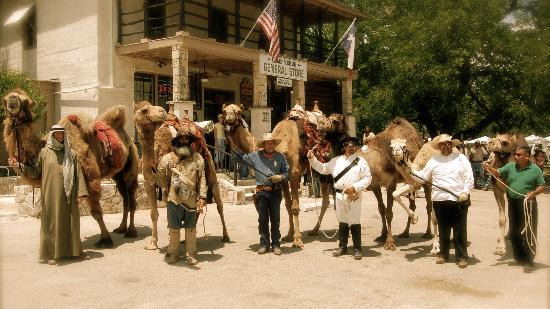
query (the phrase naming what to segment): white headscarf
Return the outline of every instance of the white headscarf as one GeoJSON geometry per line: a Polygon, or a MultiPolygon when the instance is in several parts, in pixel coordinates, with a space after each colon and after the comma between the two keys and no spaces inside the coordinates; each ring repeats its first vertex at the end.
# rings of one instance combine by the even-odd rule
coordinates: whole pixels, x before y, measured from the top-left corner
{"type": "Polygon", "coordinates": [[[58,151],[64,150],[63,176],[64,184],[64,190],[66,194],[68,200],[70,201],[74,178],[74,172],[75,168],[74,163],[74,158],[71,152],[69,142],[66,134],[64,134],[64,143],[60,143],[54,136],[53,138],[53,133],[57,131],[64,132],[64,128],[58,125],[53,125],[46,146],[53,150],[58,151]]]}

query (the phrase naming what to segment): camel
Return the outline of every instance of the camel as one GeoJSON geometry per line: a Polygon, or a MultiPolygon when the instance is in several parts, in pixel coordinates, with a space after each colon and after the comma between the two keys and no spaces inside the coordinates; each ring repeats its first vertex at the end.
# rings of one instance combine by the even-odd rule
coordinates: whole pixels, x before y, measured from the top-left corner
{"type": "MultiPolygon", "coordinates": [[[[414,214],[413,223],[418,219],[411,210],[406,207],[401,198],[402,195],[407,194],[414,197],[414,193],[422,186],[426,192],[430,192],[431,188],[428,183],[421,181],[417,178],[412,176],[413,170],[419,170],[423,169],[429,160],[434,156],[441,152],[432,147],[431,143],[425,143],[414,157],[411,148],[416,149],[415,145],[411,147],[411,143],[404,139],[391,139],[391,149],[397,171],[401,174],[405,181],[405,185],[394,191],[392,195],[395,201],[399,203],[408,212],[410,219],[414,214]],[[429,191],[426,191],[427,187],[429,191]]],[[[434,228],[434,235],[431,253],[436,255],[439,251],[439,245],[437,221],[435,214],[429,217],[434,228]]],[[[425,198],[429,209],[432,205],[431,194],[426,194],[425,198]]],[[[456,148],[452,152],[459,152],[456,148]]],[[[438,138],[436,137],[434,141],[438,138]]]]}
{"type": "MultiPolygon", "coordinates": [[[[198,126],[192,122],[186,119],[178,119],[175,115],[168,113],[161,107],[152,105],[146,101],[142,101],[134,104],[134,120],[137,127],[138,137],[142,144],[142,169],[144,177],[144,184],[146,193],[151,206],[151,217],[153,228],[151,240],[144,249],[153,250],[158,249],[158,219],[157,198],[154,177],[157,165],[163,155],[172,151],[170,142],[172,137],[171,130],[175,129],[185,134],[191,134],[198,137],[198,142],[194,145],[195,149],[202,155],[206,163],[206,177],[207,183],[213,194],[221,220],[223,229],[222,241],[226,242],[230,241],[223,213],[223,205],[221,201],[218,183],[213,160],[198,126]]],[[[165,193],[169,188],[162,188],[165,193]]]]}
{"type": "MultiPolygon", "coordinates": [[[[16,88],[3,97],[2,102],[6,115],[4,122],[3,136],[9,158],[13,158],[19,162],[28,166],[33,166],[33,160],[38,157],[39,152],[44,147],[45,142],[33,134],[34,127],[32,110],[34,103],[28,95],[21,88],[16,88]]],[[[27,176],[23,173],[21,168],[17,167],[14,169],[22,178],[24,182],[35,187],[40,187],[40,179],[35,179],[27,176]]]]}
{"type": "MultiPolygon", "coordinates": [[[[519,146],[527,145],[527,143],[522,135],[514,133],[505,133],[503,134],[499,134],[488,142],[487,149],[491,156],[492,157],[491,166],[495,168],[499,168],[510,162],[514,162],[513,154],[519,146]]],[[[505,237],[506,217],[505,213],[506,199],[506,188],[492,177],[493,191],[499,210],[499,220],[500,234],[497,240],[497,246],[493,253],[496,255],[506,255],[505,243],[504,241],[505,237]]]]}
{"type": "MultiPolygon", "coordinates": [[[[276,125],[272,132],[274,138],[283,140],[276,148],[277,151],[283,153],[289,164],[289,181],[283,184],[282,189],[284,196],[286,209],[289,215],[289,231],[283,240],[288,241],[293,240],[293,247],[303,248],[303,243],[299,223],[299,192],[301,175],[307,171],[309,167],[306,156],[308,149],[313,149],[317,156],[322,162],[326,162],[328,154],[326,150],[330,149],[337,150],[341,139],[347,136],[348,128],[344,120],[343,115],[337,114],[331,114],[320,122],[314,127],[310,127],[309,121],[305,118],[294,120],[287,119],[283,120],[276,125]],[[313,128],[311,132],[302,132],[303,128],[313,128]]],[[[329,204],[329,183],[325,181],[321,181],[320,188],[322,199],[322,210],[320,216],[321,220],[329,204]]],[[[318,221],[318,225],[312,230],[311,234],[315,234],[319,231],[320,221],[318,221]]],[[[318,112],[318,107],[313,109],[318,112]]]]}
{"type": "MultiPolygon", "coordinates": [[[[75,153],[84,175],[89,193],[87,200],[92,216],[99,224],[101,231],[101,238],[94,246],[99,247],[113,247],[113,241],[104,223],[99,201],[101,194],[101,178],[112,178],[116,183],[117,188],[123,198],[124,211],[121,225],[112,232],[133,238],[137,237],[137,231],[134,224],[134,214],[136,207],[136,199],[138,164],[137,148],[124,129],[126,109],[122,104],[111,108],[95,119],[85,114],[77,114],[69,115],[61,119],[58,124],[64,127],[70,147],[75,153]],[[129,224],[128,223],[128,213],[130,213],[129,224]],[[109,143],[111,147],[104,147],[109,143]]],[[[2,102],[7,107],[8,115],[12,122],[20,125],[19,132],[23,132],[29,137],[31,122],[28,116],[32,115],[29,108],[32,106],[26,94],[17,90],[9,93],[2,102]]],[[[37,154],[38,145],[30,145],[26,143],[18,143],[19,150],[14,149],[14,140],[18,139],[16,130],[5,130],[4,138],[10,155],[19,153],[19,161],[27,163],[34,160],[37,154]]],[[[6,120],[7,125],[11,121],[6,120]]]]}
{"type": "Polygon", "coordinates": [[[239,106],[235,104],[224,105],[222,106],[223,114],[223,123],[226,127],[226,137],[229,142],[230,148],[232,150],[238,150],[243,153],[249,153],[255,150],[254,138],[247,127],[245,127],[242,117],[242,112],[245,108],[242,104],[239,106]]]}
{"type": "MultiPolygon", "coordinates": [[[[402,176],[397,169],[395,162],[391,153],[391,140],[399,138],[408,139],[411,147],[410,157],[414,158],[421,147],[421,140],[416,130],[406,119],[398,117],[390,122],[384,131],[371,138],[368,144],[368,150],[360,153],[368,162],[372,177],[371,188],[377,200],[379,212],[382,219],[382,231],[380,236],[376,238],[376,241],[385,241],[384,249],[389,250],[396,250],[395,241],[391,229],[391,224],[393,217],[393,193],[396,189],[397,183],[404,181],[402,176]],[[383,185],[386,189],[387,199],[387,206],[384,205],[383,201],[381,188],[383,185]]],[[[427,208],[428,222],[426,231],[422,237],[425,238],[432,238],[432,235],[430,222],[432,217],[431,188],[429,185],[424,187],[427,203],[427,208]]],[[[405,238],[409,236],[410,224],[415,222],[415,217],[407,210],[409,216],[405,230],[399,236],[405,238]]],[[[410,211],[414,211],[416,207],[414,199],[409,196],[410,211]]]]}

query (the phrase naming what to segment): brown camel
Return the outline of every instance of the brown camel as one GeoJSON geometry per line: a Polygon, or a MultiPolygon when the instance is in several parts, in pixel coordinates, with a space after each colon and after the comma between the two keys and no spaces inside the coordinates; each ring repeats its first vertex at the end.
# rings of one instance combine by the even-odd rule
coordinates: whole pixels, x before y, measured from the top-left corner
{"type": "MultiPolygon", "coordinates": [[[[522,135],[514,133],[506,133],[502,134],[499,134],[488,142],[487,149],[491,154],[491,166],[495,168],[499,168],[510,162],[514,162],[513,154],[519,146],[527,145],[527,143],[522,135]]],[[[504,238],[505,238],[506,216],[505,212],[506,200],[506,188],[492,177],[493,191],[499,210],[499,220],[500,234],[497,240],[497,246],[493,253],[496,255],[505,255],[506,253],[504,238]]]]}
{"type": "Polygon", "coordinates": [[[226,138],[228,139],[231,150],[238,150],[244,153],[249,153],[255,150],[254,138],[247,127],[244,126],[242,118],[242,112],[244,108],[242,104],[238,106],[234,104],[225,105],[222,106],[223,114],[223,123],[226,127],[226,138]]]}
{"type": "MultiPolygon", "coordinates": [[[[136,201],[138,158],[136,147],[124,129],[126,109],[122,104],[111,108],[94,120],[85,114],[69,115],[61,119],[58,124],[64,126],[70,146],[75,153],[84,175],[89,193],[87,200],[92,216],[99,224],[101,231],[101,238],[94,246],[99,247],[113,247],[112,239],[104,223],[99,202],[101,194],[101,178],[112,178],[116,182],[117,188],[123,198],[124,212],[121,225],[112,232],[119,233],[124,233],[126,237],[137,237],[137,232],[134,223],[134,214],[136,207],[136,201]],[[130,213],[130,221],[128,225],[128,213],[130,213]],[[111,143],[111,147],[104,146],[111,143]]],[[[12,122],[23,123],[28,123],[28,117],[23,115],[31,115],[30,111],[20,112],[33,105],[24,103],[29,98],[19,92],[11,92],[4,104],[8,105],[8,118],[12,118],[12,122]]],[[[9,146],[8,153],[13,154],[18,152],[13,148],[16,131],[7,132],[4,137],[9,146]]],[[[30,162],[32,153],[36,154],[36,145],[30,146],[28,150],[24,148],[26,144],[21,143],[19,153],[29,154],[22,162],[30,162]]],[[[24,127],[30,129],[30,123],[24,127]]]]}
{"type": "MultiPolygon", "coordinates": [[[[377,200],[379,212],[381,216],[383,225],[381,235],[375,239],[380,242],[385,241],[384,249],[389,250],[395,250],[395,243],[391,229],[391,224],[393,217],[393,192],[395,191],[397,183],[405,180],[396,167],[396,163],[393,158],[391,150],[391,140],[400,138],[408,141],[407,145],[411,146],[410,158],[414,158],[421,147],[421,140],[416,130],[407,120],[398,117],[390,122],[384,131],[374,136],[369,142],[369,149],[365,152],[360,153],[368,162],[372,177],[371,188],[377,200]],[[387,206],[384,205],[381,188],[383,185],[386,189],[387,193],[387,206]]],[[[427,207],[428,223],[424,238],[432,238],[430,221],[432,220],[431,187],[426,185],[424,189],[427,202],[427,207]]],[[[398,236],[403,237],[408,237],[411,221],[410,212],[408,220],[405,230],[398,236]]],[[[413,211],[417,208],[414,199],[409,196],[409,208],[413,211]]]]}
{"type": "MultiPolygon", "coordinates": [[[[34,103],[23,89],[16,88],[3,97],[2,102],[6,115],[4,122],[3,136],[6,147],[8,153],[8,157],[28,166],[33,166],[32,162],[38,155],[40,151],[45,145],[44,141],[33,134],[33,117],[32,110],[34,103]]],[[[17,167],[15,167],[16,172],[22,176],[24,182],[35,187],[40,187],[40,180],[31,178],[21,173],[23,171],[17,167]]]]}
{"type": "MultiPolygon", "coordinates": [[[[157,164],[162,156],[172,151],[170,140],[172,139],[171,128],[186,134],[192,134],[199,138],[198,143],[194,145],[195,149],[202,155],[206,163],[206,179],[209,187],[212,191],[222,223],[223,231],[222,241],[226,242],[230,240],[227,230],[223,213],[223,205],[221,201],[218,183],[213,160],[198,126],[186,119],[181,120],[171,113],[167,114],[163,108],[151,105],[149,102],[144,101],[134,104],[134,119],[137,127],[139,139],[142,144],[142,167],[144,178],[144,185],[151,207],[151,218],[153,225],[152,237],[150,242],[145,248],[150,250],[154,250],[158,248],[158,228],[157,224],[158,220],[157,197],[155,190],[154,174],[157,164]]],[[[163,188],[166,193],[168,188],[163,188]]]]}
{"type": "MultiPolygon", "coordinates": [[[[318,134],[308,134],[313,132],[303,132],[304,125],[299,123],[304,119],[298,121],[286,119],[278,123],[273,130],[273,137],[283,141],[277,146],[276,150],[284,154],[289,164],[289,181],[283,184],[283,192],[285,200],[285,204],[289,217],[289,231],[283,240],[288,241],[293,240],[293,246],[301,248],[304,246],[300,230],[299,221],[299,190],[301,177],[309,168],[306,156],[308,150],[315,147],[311,144],[313,137],[318,134]]],[[[325,120],[326,125],[321,125],[314,129],[320,132],[323,138],[315,141],[315,144],[323,145],[319,148],[328,149],[324,145],[328,145],[333,149],[338,149],[340,140],[347,135],[348,129],[343,116],[339,114],[332,114],[325,120]]],[[[328,187],[329,183],[323,181],[320,186],[322,198],[322,211],[320,217],[321,218],[329,204],[329,192],[328,187]]],[[[319,149],[315,149],[319,159],[324,161],[327,159],[325,153],[320,153],[319,149]]],[[[315,235],[318,231],[318,226],[311,232],[315,235]]],[[[320,227],[320,220],[318,224],[320,227]]]]}

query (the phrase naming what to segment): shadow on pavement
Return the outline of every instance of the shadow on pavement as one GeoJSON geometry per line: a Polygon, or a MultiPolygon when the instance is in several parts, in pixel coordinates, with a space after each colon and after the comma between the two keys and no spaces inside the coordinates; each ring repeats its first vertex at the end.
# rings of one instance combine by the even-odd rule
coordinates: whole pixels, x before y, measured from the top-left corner
{"type": "Polygon", "coordinates": [[[110,232],[113,242],[113,248],[96,248],[94,244],[100,240],[101,234],[96,234],[91,236],[85,237],[85,239],[82,243],[82,248],[85,249],[92,249],[92,248],[96,250],[111,249],[117,248],[119,245],[127,243],[133,243],[137,241],[140,241],[150,236],[152,232],[151,228],[147,226],[142,226],[136,225],[137,237],[133,238],[128,238],[124,237],[124,234],[119,234],[110,232]]]}
{"type": "Polygon", "coordinates": [[[57,260],[57,266],[63,266],[75,263],[80,263],[85,262],[92,259],[99,258],[101,258],[105,255],[102,253],[97,251],[87,250],[86,249],[85,254],[88,258],[87,260],[79,257],[65,258],[57,260]]]}

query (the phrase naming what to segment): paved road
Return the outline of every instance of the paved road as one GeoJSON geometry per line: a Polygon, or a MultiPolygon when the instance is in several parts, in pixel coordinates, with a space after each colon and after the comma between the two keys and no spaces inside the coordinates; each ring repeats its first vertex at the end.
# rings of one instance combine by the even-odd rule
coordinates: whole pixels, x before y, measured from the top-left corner
{"type": "MultiPolygon", "coordinates": [[[[432,243],[420,237],[426,226],[425,201],[418,199],[420,220],[411,230],[411,238],[399,239],[397,251],[386,251],[372,240],[380,233],[380,220],[372,193],[364,193],[364,210],[362,216],[363,251],[367,257],[358,262],[349,257],[333,258],[331,254],[336,246],[335,240],[304,235],[305,249],[292,249],[289,243],[283,243],[283,256],[270,254],[259,256],[254,252],[258,247],[257,214],[252,205],[227,205],[225,211],[232,243],[220,243],[221,226],[214,205],[210,205],[206,221],[207,232],[212,236],[199,238],[199,264],[192,268],[181,262],[171,267],[163,262],[163,252],[143,250],[151,230],[148,210],[136,213],[139,236],[136,240],[113,235],[116,248],[99,250],[92,246],[99,238],[97,225],[91,217],[82,217],[81,232],[84,248],[91,257],[88,261],[68,261],[52,266],[37,263],[39,220],[17,215],[12,198],[0,198],[0,248],[1,308],[167,308],[274,307],[325,308],[357,305],[361,307],[434,308],[472,307],[479,308],[549,308],[550,222],[550,194],[539,197],[539,252],[534,270],[513,265],[510,255],[501,258],[492,254],[497,238],[497,209],[491,192],[476,191],[472,194],[473,204],[469,212],[469,232],[471,264],[467,269],[459,269],[453,262],[437,266],[429,253],[432,243]]],[[[394,234],[399,234],[405,225],[405,212],[395,206],[394,234]]],[[[316,219],[316,211],[301,212],[303,230],[312,229],[316,219]]],[[[333,210],[328,210],[323,226],[332,232],[337,225],[333,210]]],[[[165,212],[161,209],[161,244],[164,248],[167,242],[165,212]]],[[[104,216],[110,231],[119,225],[121,214],[104,216]]],[[[282,216],[282,231],[284,236],[288,227],[286,211],[282,216]]],[[[198,236],[204,236],[200,222],[198,236]]]]}

